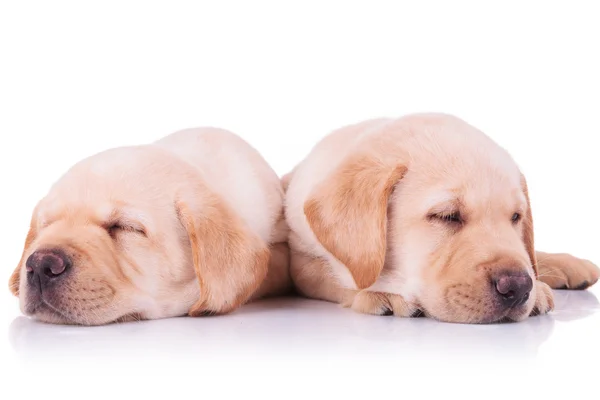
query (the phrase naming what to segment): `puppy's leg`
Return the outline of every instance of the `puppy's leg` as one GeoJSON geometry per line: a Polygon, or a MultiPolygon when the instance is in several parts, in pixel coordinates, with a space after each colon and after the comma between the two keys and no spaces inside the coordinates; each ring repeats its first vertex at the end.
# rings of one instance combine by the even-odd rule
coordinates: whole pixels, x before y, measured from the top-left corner
{"type": "MultiPolygon", "coordinates": [[[[360,291],[343,288],[337,284],[327,261],[321,258],[315,258],[298,251],[292,251],[290,272],[296,289],[301,295],[311,298],[337,303],[350,308],[357,312],[378,315],[393,315],[403,317],[413,316],[419,311],[416,307],[406,302],[401,296],[393,294],[367,291],[360,291]]],[[[291,243],[295,242],[292,237],[291,243]]]]}
{"type": "Polygon", "coordinates": [[[345,305],[351,304],[357,291],[340,287],[335,281],[327,261],[321,258],[316,258],[297,251],[292,250],[291,254],[290,273],[296,289],[303,296],[315,299],[327,301],[345,305]]]}
{"type": "Polygon", "coordinates": [[[588,288],[597,282],[600,277],[600,269],[588,260],[581,259],[565,253],[548,253],[537,251],[536,256],[538,264],[539,280],[545,283],[554,289],[569,289],[580,290],[588,288]]]}

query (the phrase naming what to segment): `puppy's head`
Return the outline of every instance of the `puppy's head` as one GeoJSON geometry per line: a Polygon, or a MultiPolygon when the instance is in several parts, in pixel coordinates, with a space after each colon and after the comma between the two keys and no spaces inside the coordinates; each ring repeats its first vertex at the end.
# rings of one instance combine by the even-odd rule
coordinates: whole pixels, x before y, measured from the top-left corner
{"type": "Polygon", "coordinates": [[[358,150],[340,166],[337,171],[317,188],[305,206],[308,221],[321,243],[350,270],[357,287],[400,294],[407,300],[418,304],[426,314],[444,321],[482,323],[504,320],[521,320],[531,313],[535,300],[535,258],[532,216],[525,179],[509,155],[484,134],[462,121],[447,115],[414,115],[394,122],[373,136],[364,138],[358,150]]]}
{"type": "MultiPolygon", "coordinates": [[[[209,246],[215,261],[221,262],[227,242],[221,232],[227,231],[214,229],[213,223],[236,226],[218,214],[220,204],[207,197],[207,193],[198,187],[197,174],[186,164],[151,146],[113,149],[91,157],[75,165],[57,182],[37,205],[33,213],[21,260],[10,279],[10,290],[19,298],[22,312],[43,321],[55,323],[95,325],[131,319],[148,319],[184,315],[199,297],[200,289],[193,266],[204,246],[209,246]],[[193,224],[218,233],[212,235],[187,229],[193,224]],[[208,216],[202,207],[207,201],[212,214],[208,216]]],[[[238,255],[233,244],[228,253],[238,255]]]]}

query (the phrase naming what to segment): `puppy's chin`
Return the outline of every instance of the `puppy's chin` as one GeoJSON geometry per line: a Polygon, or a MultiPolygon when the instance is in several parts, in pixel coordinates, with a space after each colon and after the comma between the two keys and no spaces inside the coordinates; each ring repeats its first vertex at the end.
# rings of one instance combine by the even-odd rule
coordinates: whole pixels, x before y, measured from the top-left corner
{"type": "Polygon", "coordinates": [[[435,319],[441,322],[463,324],[488,324],[505,323],[522,321],[528,317],[529,313],[521,307],[518,309],[512,310],[507,313],[496,313],[492,312],[479,316],[474,317],[469,315],[455,314],[456,315],[443,314],[439,314],[435,312],[424,312],[429,317],[435,319]]]}
{"type": "Polygon", "coordinates": [[[34,303],[30,302],[26,304],[23,310],[24,314],[33,318],[41,322],[53,324],[66,325],[78,325],[78,323],[71,320],[60,312],[49,305],[42,301],[34,303]]]}
{"type": "Polygon", "coordinates": [[[530,313],[530,309],[525,305],[509,310],[506,312],[491,312],[490,315],[485,317],[479,321],[474,321],[471,323],[478,324],[485,324],[504,323],[517,322],[522,321],[528,317],[530,313]]]}
{"type": "Polygon", "coordinates": [[[508,308],[500,306],[494,302],[486,302],[483,298],[479,304],[476,300],[471,308],[467,309],[464,306],[456,307],[448,300],[442,298],[438,304],[425,309],[425,315],[439,321],[449,323],[472,324],[491,324],[524,321],[532,312],[534,303],[530,300],[524,304],[517,306],[508,308]]]}
{"type": "Polygon", "coordinates": [[[96,320],[85,318],[79,320],[71,318],[63,314],[59,311],[44,303],[39,303],[34,311],[26,314],[32,318],[41,322],[46,323],[60,325],[92,326],[106,325],[116,323],[134,322],[141,321],[145,319],[140,313],[134,313],[126,314],[120,317],[112,319],[96,320]]]}
{"type": "Polygon", "coordinates": [[[144,319],[141,314],[133,312],[116,316],[105,313],[97,312],[88,314],[76,312],[63,307],[59,307],[52,303],[52,299],[46,299],[34,293],[25,297],[22,306],[22,310],[24,314],[38,321],[45,323],[61,325],[95,326],[121,322],[139,321],[144,319]]]}

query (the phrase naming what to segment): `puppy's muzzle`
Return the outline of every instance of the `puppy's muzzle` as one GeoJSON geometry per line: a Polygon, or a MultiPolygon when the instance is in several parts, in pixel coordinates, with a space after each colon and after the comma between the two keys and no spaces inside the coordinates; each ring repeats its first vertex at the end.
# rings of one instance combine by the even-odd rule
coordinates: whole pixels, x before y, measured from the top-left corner
{"type": "Polygon", "coordinates": [[[70,258],[60,249],[40,249],[31,254],[28,258],[26,262],[27,281],[31,288],[40,292],[50,288],[63,278],[72,265],[70,258]]]}

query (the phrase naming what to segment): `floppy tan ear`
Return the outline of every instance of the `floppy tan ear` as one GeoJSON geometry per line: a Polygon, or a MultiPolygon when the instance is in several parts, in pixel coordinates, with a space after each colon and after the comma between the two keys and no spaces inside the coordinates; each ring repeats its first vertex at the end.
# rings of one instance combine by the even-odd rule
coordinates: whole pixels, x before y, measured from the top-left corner
{"type": "Polygon", "coordinates": [[[521,175],[521,181],[522,189],[526,198],[527,204],[527,209],[525,217],[523,221],[523,239],[527,253],[528,253],[536,277],[539,276],[537,259],[536,254],[534,242],[534,235],[533,218],[527,184],[524,175],[521,175]]]}
{"type": "Polygon", "coordinates": [[[32,217],[29,230],[25,240],[24,247],[22,253],[21,258],[15,269],[9,279],[9,288],[11,292],[14,296],[19,296],[20,276],[21,272],[21,268],[24,261],[25,255],[28,249],[37,236],[37,230],[35,221],[34,217],[32,217]]]}
{"type": "Polygon", "coordinates": [[[395,184],[400,180],[407,170],[406,166],[399,163],[386,163],[370,154],[363,153],[351,157],[342,164],[312,192],[304,206],[305,215],[312,230],[322,245],[334,256],[348,268],[358,288],[363,289],[372,285],[378,278],[383,268],[386,253],[387,213],[388,199],[395,184]]]}
{"type": "Polygon", "coordinates": [[[205,185],[201,184],[181,194],[176,201],[176,208],[179,219],[188,234],[191,247],[194,267],[200,287],[200,299],[189,309],[189,316],[195,316],[228,313],[246,302],[257,289],[266,277],[270,255],[268,247],[261,239],[249,230],[244,222],[217,194],[210,191],[205,185]]]}

